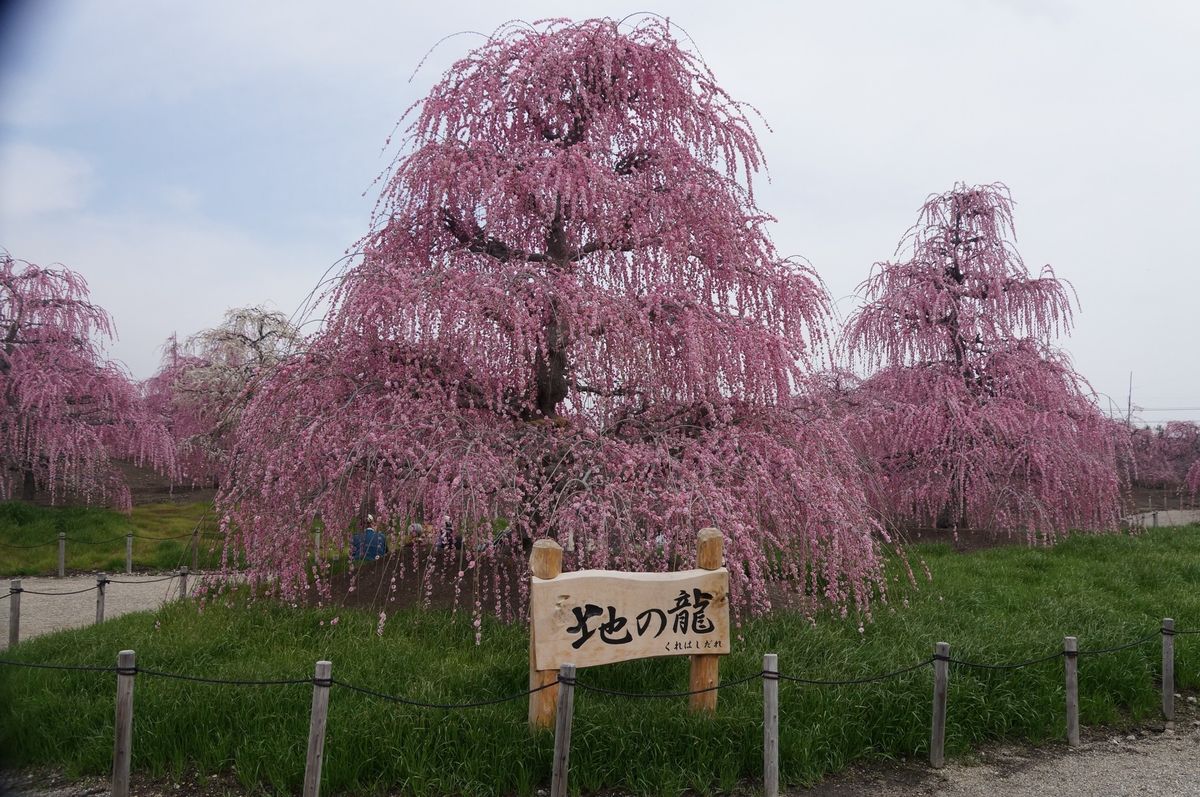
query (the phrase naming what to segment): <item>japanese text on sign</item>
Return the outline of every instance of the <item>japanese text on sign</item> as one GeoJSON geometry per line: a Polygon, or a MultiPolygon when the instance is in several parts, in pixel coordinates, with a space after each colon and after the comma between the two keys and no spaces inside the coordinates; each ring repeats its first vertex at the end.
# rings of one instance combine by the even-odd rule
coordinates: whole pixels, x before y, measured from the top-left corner
{"type": "Polygon", "coordinates": [[[728,572],[723,568],[715,570],[695,570],[672,573],[627,573],[612,571],[588,570],[561,575],[553,579],[533,579],[531,609],[537,670],[557,669],[563,661],[582,667],[653,656],[727,653],[729,649],[728,572]]]}

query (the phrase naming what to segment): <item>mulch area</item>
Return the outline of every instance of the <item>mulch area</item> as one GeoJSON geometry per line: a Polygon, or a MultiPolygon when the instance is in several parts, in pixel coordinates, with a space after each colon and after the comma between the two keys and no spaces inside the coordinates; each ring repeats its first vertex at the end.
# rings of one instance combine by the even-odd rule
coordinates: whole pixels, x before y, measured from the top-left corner
{"type": "Polygon", "coordinates": [[[454,608],[471,611],[478,599],[485,611],[495,612],[495,607],[522,607],[526,599],[523,585],[528,573],[527,555],[522,551],[504,550],[478,555],[473,562],[462,549],[437,550],[426,544],[409,544],[375,561],[354,563],[349,569],[336,570],[325,577],[325,588],[319,591],[314,586],[307,597],[312,604],[331,601],[344,605],[376,611],[390,607],[423,606],[429,608],[454,608]],[[459,571],[465,575],[457,579],[459,571]]]}

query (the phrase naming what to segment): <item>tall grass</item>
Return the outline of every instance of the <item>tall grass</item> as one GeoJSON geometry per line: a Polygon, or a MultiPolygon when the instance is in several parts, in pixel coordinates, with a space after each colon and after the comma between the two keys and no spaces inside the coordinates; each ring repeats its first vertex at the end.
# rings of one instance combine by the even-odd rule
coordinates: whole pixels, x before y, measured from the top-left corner
{"type": "MultiPolygon", "coordinates": [[[[1124,642],[1156,630],[1163,616],[1175,616],[1179,628],[1200,628],[1200,528],[1123,536],[1070,538],[1053,549],[1004,548],[959,555],[945,546],[917,546],[909,554],[926,562],[934,579],[912,588],[895,567],[890,599],[860,631],[860,619],[778,613],[743,624],[721,670],[725,680],[759,671],[763,652],[777,652],[782,672],[813,678],[843,679],[886,671],[930,657],[934,641],[949,641],[953,657],[1000,664],[1060,650],[1063,636],[1075,634],[1084,650],[1124,642]]],[[[376,615],[342,609],[301,609],[217,599],[202,609],[175,603],[154,614],[127,615],[104,625],[23,642],[8,655],[26,661],[114,665],[118,650],[133,647],[143,668],[216,677],[305,678],[317,659],[330,658],[336,680],[431,702],[469,701],[520,692],[528,686],[526,629],[485,620],[482,643],[476,646],[470,617],[442,612],[399,611],[376,636],[376,615]]],[[[400,706],[335,687],[331,695],[324,778],[327,792],[484,795],[531,794],[550,779],[551,734],[529,735],[524,699],[487,708],[451,711],[400,706]]],[[[630,699],[577,691],[571,761],[573,786],[585,793],[610,789],[653,795],[724,792],[761,774],[761,685],[757,680],[721,692],[716,718],[691,716],[683,699],[630,699]]],[[[135,693],[134,768],[157,775],[232,772],[244,783],[271,792],[294,792],[302,781],[311,686],[235,687],[196,684],[138,675],[135,693]]],[[[810,784],[854,761],[925,755],[928,745],[932,671],[926,667],[881,683],[832,687],[780,683],[781,779],[787,785],[810,784]]],[[[9,766],[59,764],[74,773],[105,772],[111,763],[114,676],[0,667],[0,763],[9,766]]],[[[1058,740],[1065,733],[1062,661],[1058,659],[1015,672],[952,669],[946,751],[954,756],[992,739],[1058,740]]],[[[1078,662],[1082,720],[1084,725],[1150,718],[1157,712],[1158,642],[1078,662]]],[[[686,659],[656,659],[583,670],[579,681],[613,689],[648,692],[680,690],[688,683],[686,659]]],[[[1200,687],[1200,635],[1177,637],[1176,680],[1180,689],[1200,687]]]]}
{"type": "Polygon", "coordinates": [[[135,570],[166,570],[192,564],[190,538],[186,536],[198,527],[202,535],[199,563],[202,568],[214,567],[220,560],[220,541],[212,536],[216,529],[216,521],[209,503],[135,505],[130,515],[103,508],[75,507],[41,507],[17,501],[0,502],[0,576],[49,575],[57,572],[58,533],[67,533],[66,566],[68,571],[101,571],[112,573],[125,572],[125,533],[134,532],[133,563],[135,570]]]}

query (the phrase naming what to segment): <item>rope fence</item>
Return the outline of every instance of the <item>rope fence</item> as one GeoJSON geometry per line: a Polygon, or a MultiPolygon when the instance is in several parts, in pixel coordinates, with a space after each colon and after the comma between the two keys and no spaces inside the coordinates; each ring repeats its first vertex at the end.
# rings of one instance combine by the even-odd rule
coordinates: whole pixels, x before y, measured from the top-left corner
{"type": "Polygon", "coordinates": [[[192,557],[191,570],[199,570],[199,552],[201,540],[225,540],[224,535],[212,532],[202,532],[198,526],[192,530],[179,535],[161,536],[146,535],[133,532],[101,540],[91,540],[70,537],[64,532],[59,532],[56,539],[30,544],[17,544],[0,542],[0,548],[27,550],[57,545],[58,549],[57,577],[65,578],[68,543],[91,546],[108,545],[123,539],[126,543],[125,574],[133,574],[133,543],[135,539],[160,542],[189,539],[192,557]]]}
{"type": "Polygon", "coordinates": [[[103,572],[96,574],[96,584],[90,587],[66,591],[43,591],[24,588],[20,578],[11,579],[9,591],[0,596],[0,600],[9,599],[9,624],[8,645],[10,649],[16,646],[20,640],[21,608],[22,595],[29,595],[52,598],[78,595],[96,592],[95,624],[99,624],[105,620],[105,604],[108,584],[129,585],[154,584],[178,579],[180,583],[178,594],[180,598],[186,598],[189,594],[189,578],[192,572],[185,566],[175,572],[159,578],[136,580],[111,579],[103,572]]]}
{"type": "MultiPolygon", "coordinates": [[[[1162,715],[1167,722],[1174,721],[1174,642],[1175,636],[1200,634],[1200,629],[1176,629],[1172,618],[1164,618],[1160,630],[1121,645],[1079,651],[1075,636],[1065,637],[1062,651],[1014,663],[987,663],[951,658],[949,643],[936,643],[933,656],[910,665],[879,675],[838,679],[815,679],[779,672],[777,654],[764,654],[762,670],[701,689],[672,692],[629,692],[602,687],[577,679],[574,664],[563,664],[557,676],[538,686],[500,697],[464,702],[432,702],[386,693],[331,677],[331,661],[317,661],[313,677],[261,679],[221,678],[161,671],[137,666],[134,650],[121,651],[116,666],[27,662],[0,658],[0,666],[117,674],[117,698],[112,788],[113,797],[127,797],[132,743],[133,683],[138,676],[234,687],[312,686],[313,694],[303,796],[318,797],[330,692],[335,687],[372,698],[422,709],[461,710],[521,701],[547,689],[557,689],[554,765],[550,795],[567,795],[567,775],[575,689],[623,699],[679,698],[743,686],[761,680],[763,691],[763,729],[764,795],[778,797],[778,748],[779,732],[778,683],[784,681],[816,686],[851,686],[889,680],[931,666],[934,671],[930,763],[935,768],[943,766],[949,670],[950,665],[971,669],[1016,670],[1063,658],[1066,680],[1067,744],[1079,746],[1077,657],[1106,655],[1135,648],[1160,637],[1162,646],[1162,715]]],[[[19,598],[22,589],[9,593],[19,598]]]]}

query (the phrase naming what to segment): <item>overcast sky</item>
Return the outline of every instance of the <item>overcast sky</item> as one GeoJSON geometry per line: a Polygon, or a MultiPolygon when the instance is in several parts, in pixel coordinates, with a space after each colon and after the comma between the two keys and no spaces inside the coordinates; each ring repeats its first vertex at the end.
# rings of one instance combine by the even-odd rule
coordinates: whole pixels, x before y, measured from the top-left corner
{"type": "Polygon", "coordinates": [[[409,82],[425,51],[450,33],[492,30],[512,18],[614,16],[652,9],[686,29],[726,90],[757,107],[772,128],[759,130],[772,181],[759,183],[759,203],[779,219],[772,232],[782,254],[805,256],[818,268],[843,316],[856,306],[851,294],[875,261],[889,258],[926,196],[963,182],[1006,182],[1014,194],[1019,248],[1031,270],[1048,263],[1075,287],[1082,305],[1073,336],[1060,342],[1095,388],[1123,408],[1131,370],[1135,402],[1145,420],[1200,419],[1200,265],[1196,237],[1200,209],[1200,3],[997,0],[974,2],[501,2],[185,2],[44,0],[17,5],[0,18],[0,242],[18,259],[67,265],[87,277],[95,299],[112,313],[120,336],[110,351],[141,379],[154,373],[164,338],[216,325],[227,307],[262,304],[291,313],[334,261],[367,230],[377,175],[395,154],[382,146],[405,109],[427,92],[449,62],[482,40],[469,34],[444,41],[409,82]]]}

